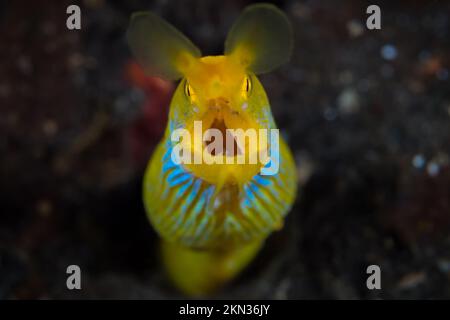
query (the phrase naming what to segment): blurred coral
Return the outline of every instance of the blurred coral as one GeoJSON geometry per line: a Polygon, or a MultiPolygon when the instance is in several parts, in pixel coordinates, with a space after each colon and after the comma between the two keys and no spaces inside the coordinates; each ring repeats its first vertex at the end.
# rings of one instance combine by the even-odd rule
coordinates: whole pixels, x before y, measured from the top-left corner
{"type": "Polygon", "coordinates": [[[133,120],[128,132],[128,140],[130,147],[133,161],[139,166],[145,165],[151,152],[152,148],[162,135],[166,124],[168,108],[174,87],[172,83],[161,79],[161,78],[146,76],[140,66],[135,61],[129,61],[125,66],[125,78],[129,84],[138,88],[144,93],[144,101],[141,107],[141,112],[137,118],[133,120]]]}

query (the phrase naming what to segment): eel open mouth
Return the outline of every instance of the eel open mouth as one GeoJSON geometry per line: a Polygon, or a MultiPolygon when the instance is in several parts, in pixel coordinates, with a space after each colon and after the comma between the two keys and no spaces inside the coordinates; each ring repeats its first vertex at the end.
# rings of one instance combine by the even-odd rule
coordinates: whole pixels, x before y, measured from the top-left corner
{"type": "Polygon", "coordinates": [[[234,183],[243,183],[251,179],[254,175],[258,173],[263,164],[259,162],[259,133],[260,126],[244,112],[240,112],[231,108],[228,104],[222,105],[215,104],[209,107],[207,111],[191,123],[191,125],[187,128],[193,138],[187,146],[191,152],[191,157],[192,161],[184,166],[195,175],[211,183],[222,185],[227,182],[234,183]]]}
{"type": "Polygon", "coordinates": [[[205,136],[204,145],[209,153],[214,156],[224,154],[225,156],[232,157],[242,154],[242,151],[238,144],[234,135],[228,129],[223,118],[218,120],[216,117],[213,121],[209,129],[213,129],[218,130],[221,134],[222,140],[221,145],[217,145],[220,141],[215,142],[216,136],[212,135],[207,131],[205,136]]]}

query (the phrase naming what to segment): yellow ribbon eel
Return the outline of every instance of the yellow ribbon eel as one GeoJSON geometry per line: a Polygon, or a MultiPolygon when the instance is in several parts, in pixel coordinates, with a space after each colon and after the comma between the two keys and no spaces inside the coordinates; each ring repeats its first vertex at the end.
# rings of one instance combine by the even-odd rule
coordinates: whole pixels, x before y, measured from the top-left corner
{"type": "Polygon", "coordinates": [[[217,129],[227,137],[227,129],[277,129],[264,88],[255,75],[273,70],[289,60],[293,46],[291,25],[284,13],[271,4],[255,4],[246,8],[231,28],[226,40],[224,55],[202,57],[199,49],[188,39],[171,25],[151,12],[140,12],[132,16],[127,37],[132,52],[147,74],[156,75],[169,80],[181,80],[171,100],[168,123],[164,136],[150,160],[143,181],[143,198],[148,218],[162,239],[161,250],[162,260],[171,279],[180,290],[191,296],[199,296],[212,293],[232,279],[253,260],[270,233],[282,227],[284,218],[293,204],[297,189],[295,164],[290,149],[281,137],[279,141],[278,172],[271,175],[261,175],[261,169],[268,163],[237,163],[236,159],[240,153],[255,154],[261,151],[261,144],[244,143],[240,152],[235,147],[229,152],[219,154],[204,152],[205,141],[195,141],[196,129],[202,136],[207,129],[217,129]],[[176,163],[171,156],[178,144],[171,137],[176,129],[184,129],[194,137],[194,142],[184,136],[180,144],[187,150],[190,159],[197,158],[205,161],[176,163]]]}

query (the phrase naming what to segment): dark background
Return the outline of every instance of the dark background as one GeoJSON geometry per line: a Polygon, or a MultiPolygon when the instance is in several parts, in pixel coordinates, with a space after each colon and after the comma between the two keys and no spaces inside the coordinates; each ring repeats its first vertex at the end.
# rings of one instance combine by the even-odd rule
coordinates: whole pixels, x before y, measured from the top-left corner
{"type": "MultiPolygon", "coordinates": [[[[283,230],[270,237],[263,251],[248,270],[216,296],[220,298],[335,299],[450,298],[450,79],[450,3],[445,1],[286,1],[275,2],[289,15],[295,29],[295,50],[290,64],[261,78],[270,98],[275,119],[294,152],[298,166],[299,196],[283,230]],[[366,6],[378,3],[382,12],[382,29],[371,31],[365,28],[366,6]],[[382,272],[382,290],[369,291],[366,287],[366,267],[378,263],[382,272]]],[[[146,161],[163,133],[173,84],[142,76],[132,61],[124,37],[130,14],[139,10],[153,10],[185,33],[205,54],[221,54],[226,33],[240,12],[251,1],[111,1],[101,0],[69,1],[0,1],[0,299],[49,298],[182,298],[168,283],[158,263],[157,237],[146,219],[141,200],[141,180],[146,161]],[[66,7],[73,3],[80,4],[82,12],[82,31],[69,31],[66,27],[66,7]],[[66,267],[73,263],[82,268],[82,291],[66,290],[66,267]]]]}

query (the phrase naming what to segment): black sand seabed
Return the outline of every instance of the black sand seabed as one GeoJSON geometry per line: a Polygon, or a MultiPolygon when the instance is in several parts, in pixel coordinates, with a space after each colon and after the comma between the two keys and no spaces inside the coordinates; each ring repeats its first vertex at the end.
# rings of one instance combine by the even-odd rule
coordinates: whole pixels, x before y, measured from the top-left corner
{"type": "MultiPolygon", "coordinates": [[[[270,98],[275,118],[296,156],[300,188],[298,199],[282,231],[273,235],[258,258],[242,276],[216,296],[220,298],[332,299],[403,298],[450,298],[450,79],[450,4],[442,1],[413,1],[381,2],[382,30],[370,31],[365,28],[365,3],[360,1],[282,1],[278,4],[290,17],[294,25],[296,46],[291,63],[261,78],[270,98]],[[382,272],[382,290],[366,290],[366,267],[372,264],[380,265],[382,272]]],[[[83,31],[68,31],[65,27],[67,1],[52,1],[44,5],[28,1],[0,1],[0,244],[0,298],[181,298],[167,282],[157,260],[157,237],[146,219],[141,200],[141,181],[145,163],[162,133],[167,109],[158,105],[164,99],[133,86],[124,74],[130,57],[123,35],[131,12],[150,8],[184,31],[206,54],[221,54],[226,32],[247,1],[106,1],[85,1],[81,4],[83,31]],[[82,291],[66,290],[66,266],[77,263],[82,269],[82,291]],[[153,111],[145,118],[145,107],[153,111]]]]}

